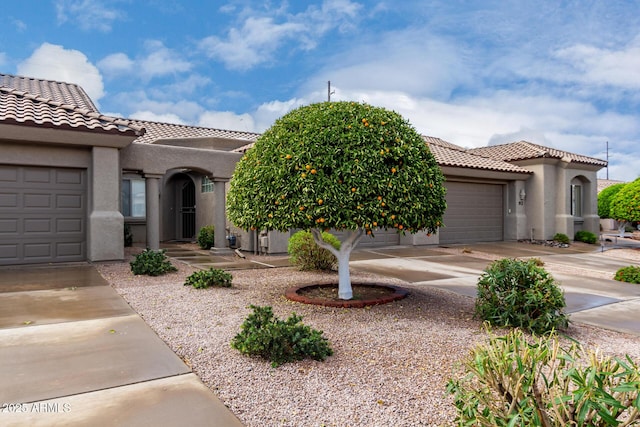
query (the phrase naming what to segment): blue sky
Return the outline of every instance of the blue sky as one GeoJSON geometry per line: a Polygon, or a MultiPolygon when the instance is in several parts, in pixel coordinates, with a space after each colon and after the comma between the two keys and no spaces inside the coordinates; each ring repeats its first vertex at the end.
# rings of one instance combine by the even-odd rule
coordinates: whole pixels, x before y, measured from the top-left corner
{"type": "MultiPolygon", "coordinates": [[[[130,0],[23,0],[3,3],[3,24],[0,28],[0,72],[80,83],[105,114],[218,128],[261,132],[270,126],[274,120],[296,106],[327,100],[327,81],[332,81],[332,100],[357,100],[392,109],[406,116],[418,131],[468,148],[523,140],[604,159],[609,141],[609,179],[632,180],[640,176],[640,3],[635,1],[417,0],[217,1],[130,0]]],[[[604,168],[598,177],[607,176],[604,168]]]]}

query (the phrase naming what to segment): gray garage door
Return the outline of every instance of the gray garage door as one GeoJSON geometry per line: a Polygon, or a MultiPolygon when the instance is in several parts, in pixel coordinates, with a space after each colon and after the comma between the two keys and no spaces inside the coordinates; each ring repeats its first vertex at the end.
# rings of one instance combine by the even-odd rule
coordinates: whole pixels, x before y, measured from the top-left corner
{"type": "MultiPolygon", "coordinates": [[[[376,229],[378,230],[374,230],[374,237],[365,235],[358,244],[356,248],[366,248],[390,246],[399,244],[400,236],[396,229],[388,230],[376,229]]],[[[343,241],[347,232],[337,232],[333,229],[330,234],[333,234],[342,241],[343,241]]]]}
{"type": "Polygon", "coordinates": [[[499,241],[503,240],[503,186],[494,184],[449,182],[445,183],[447,190],[447,208],[443,220],[445,227],[440,229],[440,243],[463,243],[499,241]]]}
{"type": "Polygon", "coordinates": [[[0,165],[0,265],[37,263],[81,261],[86,259],[86,205],[86,175],[84,170],[78,169],[0,165]]]}

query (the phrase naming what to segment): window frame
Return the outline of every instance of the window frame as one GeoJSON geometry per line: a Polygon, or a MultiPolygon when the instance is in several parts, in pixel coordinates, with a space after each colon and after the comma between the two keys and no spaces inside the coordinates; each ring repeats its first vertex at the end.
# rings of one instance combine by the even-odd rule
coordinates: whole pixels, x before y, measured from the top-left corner
{"type": "Polygon", "coordinates": [[[209,177],[205,175],[205,176],[202,177],[201,181],[201,185],[200,187],[201,193],[210,193],[214,192],[214,181],[209,178],[209,177]]]}
{"type": "Polygon", "coordinates": [[[123,176],[121,182],[121,213],[125,218],[142,220],[146,219],[146,182],[144,178],[137,176],[123,176]]]}
{"type": "Polygon", "coordinates": [[[571,206],[571,214],[572,216],[581,218],[583,215],[583,186],[580,184],[571,184],[571,197],[570,202],[571,206]]]}

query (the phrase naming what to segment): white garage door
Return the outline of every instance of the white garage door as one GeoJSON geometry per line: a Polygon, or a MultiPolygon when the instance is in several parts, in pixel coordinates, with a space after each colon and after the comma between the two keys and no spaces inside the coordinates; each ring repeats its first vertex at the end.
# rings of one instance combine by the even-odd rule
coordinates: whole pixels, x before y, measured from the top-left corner
{"type": "Polygon", "coordinates": [[[503,240],[503,185],[478,183],[446,182],[447,193],[446,197],[447,207],[443,220],[445,226],[439,229],[440,243],[464,243],[498,241],[503,240]]]}
{"type": "Polygon", "coordinates": [[[35,167],[7,165],[0,165],[0,265],[58,262],[82,261],[86,259],[86,173],[81,169],[35,167]]]}

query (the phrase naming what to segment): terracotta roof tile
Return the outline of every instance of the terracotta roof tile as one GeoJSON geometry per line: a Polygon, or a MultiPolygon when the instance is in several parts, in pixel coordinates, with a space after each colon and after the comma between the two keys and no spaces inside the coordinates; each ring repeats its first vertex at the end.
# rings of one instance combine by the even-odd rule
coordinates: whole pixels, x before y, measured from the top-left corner
{"type": "Polygon", "coordinates": [[[145,134],[134,141],[137,143],[152,143],[158,139],[173,138],[197,138],[210,137],[251,141],[255,141],[260,134],[248,132],[224,130],[184,125],[138,120],[131,120],[135,123],[146,130],[145,134]]]}
{"type": "Polygon", "coordinates": [[[461,147],[435,137],[423,136],[427,144],[434,156],[437,162],[441,166],[446,166],[476,169],[529,174],[533,172],[519,166],[511,164],[505,161],[495,159],[485,156],[474,154],[461,147]]]}
{"type": "Polygon", "coordinates": [[[98,110],[92,101],[83,89],[79,86],[75,84],[12,75],[6,74],[0,74],[0,86],[17,90],[39,96],[45,99],[91,111],[97,112],[98,110]]]}
{"type": "Polygon", "coordinates": [[[607,162],[599,159],[568,152],[524,141],[521,141],[512,143],[478,148],[468,150],[470,153],[482,155],[506,161],[514,161],[541,158],[550,158],[563,159],[569,162],[588,164],[602,166],[606,166],[607,162]]]}
{"type": "Polygon", "coordinates": [[[95,111],[49,99],[36,94],[27,93],[21,90],[5,87],[0,87],[0,122],[18,124],[35,125],[55,128],[84,129],[89,131],[140,135],[144,134],[144,129],[127,120],[101,115],[95,111]]]}
{"type": "Polygon", "coordinates": [[[614,180],[602,179],[598,179],[597,182],[597,189],[598,193],[599,193],[606,188],[613,185],[618,184],[625,183],[624,181],[614,180]]]}

